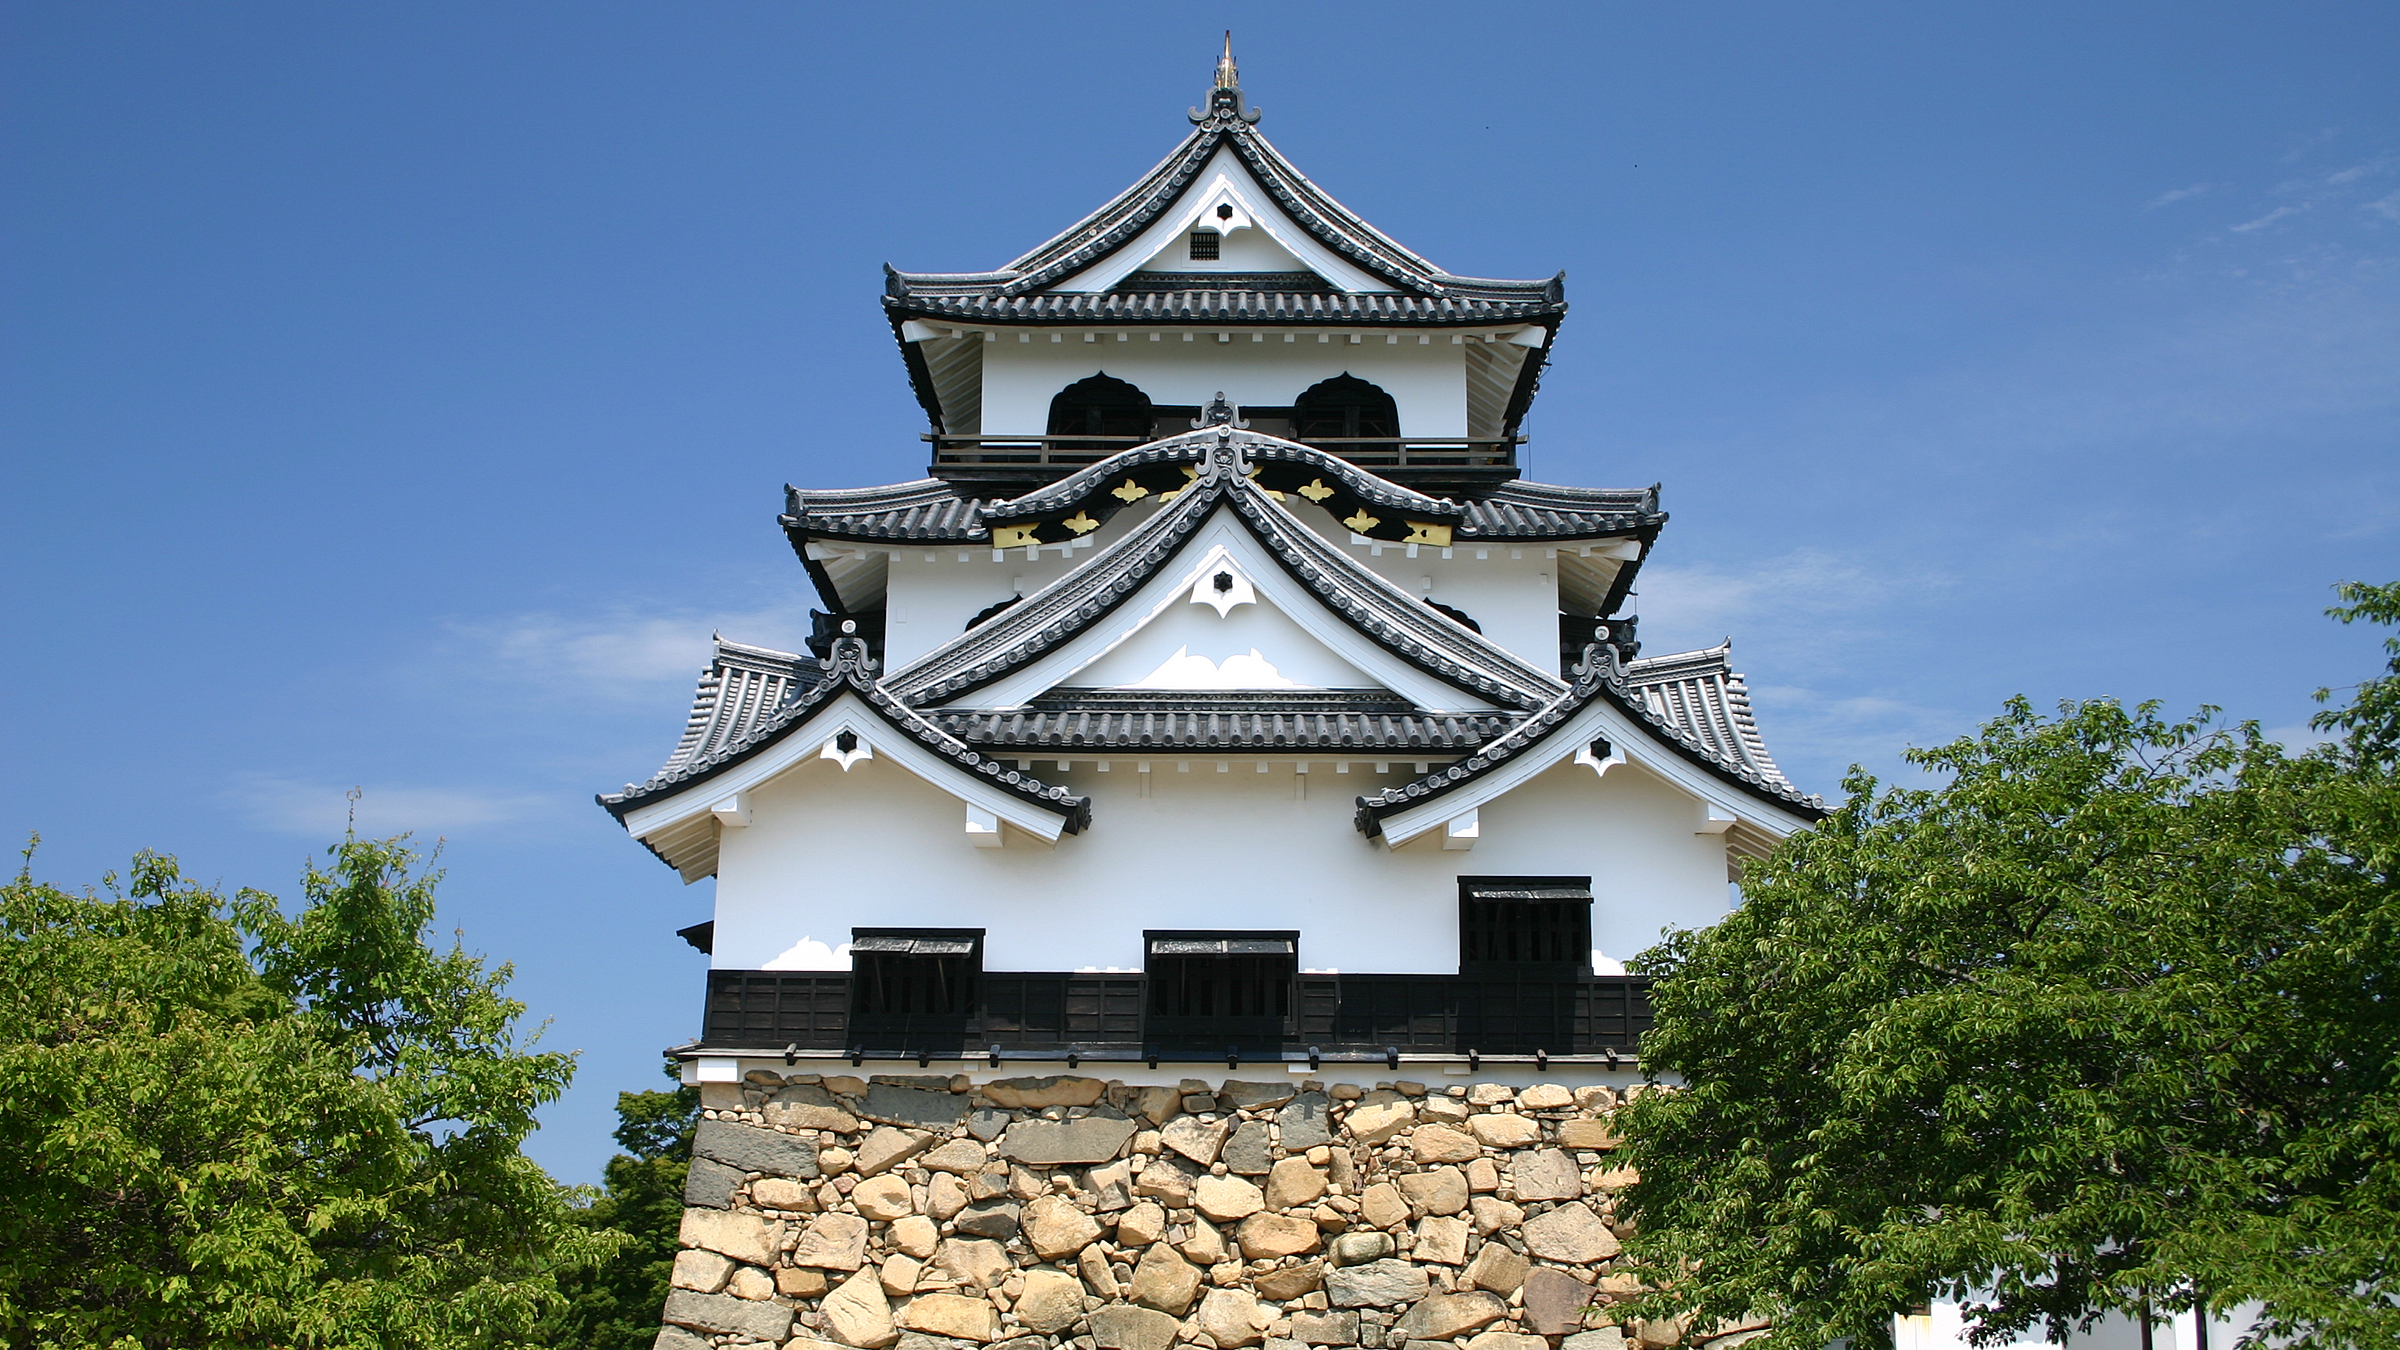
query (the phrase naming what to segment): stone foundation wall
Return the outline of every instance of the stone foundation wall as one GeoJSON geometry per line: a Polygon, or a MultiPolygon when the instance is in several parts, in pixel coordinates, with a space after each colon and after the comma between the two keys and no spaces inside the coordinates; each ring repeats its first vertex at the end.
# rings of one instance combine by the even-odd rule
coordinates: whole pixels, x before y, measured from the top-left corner
{"type": "Polygon", "coordinates": [[[863,1350],[1140,1350],[1335,1347],[1413,1350],[1656,1350],[1682,1338],[1673,1324],[1616,1325],[1610,1301],[1633,1286],[1610,1267],[1620,1248],[1614,1195],[1634,1178],[1613,1162],[1615,1091],[1598,1087],[1184,1081],[1179,1089],[1065,1076],[989,1081],[933,1076],[858,1077],[752,1071],[744,1084],[706,1084],[677,1259],[657,1350],[836,1344],[863,1350]]]}

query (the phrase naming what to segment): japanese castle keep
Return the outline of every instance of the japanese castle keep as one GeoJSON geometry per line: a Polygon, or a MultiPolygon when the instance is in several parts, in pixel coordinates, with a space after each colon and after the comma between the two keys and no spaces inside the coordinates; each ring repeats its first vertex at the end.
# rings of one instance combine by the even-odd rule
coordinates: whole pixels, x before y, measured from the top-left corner
{"type": "Polygon", "coordinates": [[[1332,201],[1260,135],[1228,52],[1187,138],[1136,184],[1047,243],[988,273],[887,273],[884,309],[930,428],[931,476],[878,488],[787,491],[780,524],[823,601],[805,654],[720,642],[666,765],[600,803],[685,882],[716,878],[714,919],[683,934],[712,957],[698,1037],[672,1051],[704,1099],[661,1350],[792,1342],[944,1350],[964,1344],[1119,1350],[1475,1343],[1477,1350],[1610,1350],[1693,1339],[1674,1326],[1614,1324],[1612,1108],[1637,1083],[1646,991],[1619,963],[1669,926],[1715,922],[1742,863],[1822,814],[1769,757],[1726,648],[1644,656],[1622,607],[1667,521],[1657,492],[1544,485],[1518,478],[1519,431],[1566,310],[1563,279],[1485,280],[1446,273],[1332,201]]]}

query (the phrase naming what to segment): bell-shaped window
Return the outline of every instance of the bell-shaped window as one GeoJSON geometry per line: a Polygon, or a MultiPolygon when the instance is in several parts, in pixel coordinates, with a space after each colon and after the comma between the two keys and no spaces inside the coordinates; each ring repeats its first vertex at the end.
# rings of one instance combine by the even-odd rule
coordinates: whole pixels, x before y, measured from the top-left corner
{"type": "Polygon", "coordinates": [[[1398,439],[1399,423],[1395,399],[1381,387],[1346,373],[1312,386],[1300,394],[1294,405],[1295,438],[1303,441],[1322,440],[1398,439]]]}
{"type": "Polygon", "coordinates": [[[1136,385],[1108,376],[1103,372],[1076,382],[1061,390],[1051,401],[1046,435],[1068,437],[1106,437],[1118,443],[1071,442],[1053,447],[1054,452],[1089,454],[1096,457],[1151,440],[1155,414],[1150,398],[1136,385]]]}

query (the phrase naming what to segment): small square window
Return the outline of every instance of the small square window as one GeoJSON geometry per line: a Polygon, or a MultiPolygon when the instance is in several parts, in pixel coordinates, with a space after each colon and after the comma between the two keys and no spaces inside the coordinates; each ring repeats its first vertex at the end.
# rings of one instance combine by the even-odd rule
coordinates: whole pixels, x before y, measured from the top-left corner
{"type": "Polygon", "coordinates": [[[1219,261],[1221,235],[1215,230],[1202,229],[1192,232],[1189,242],[1189,259],[1194,260],[1219,261]]]}
{"type": "Polygon", "coordinates": [[[1153,931],[1146,933],[1146,969],[1152,1016],[1175,1022],[1196,1018],[1229,1024],[1259,1020],[1280,1024],[1289,1017],[1296,966],[1297,932],[1153,931]]]}
{"type": "Polygon", "coordinates": [[[964,1016],[975,1010],[982,959],[983,929],[853,929],[852,958],[854,1012],[869,1016],[964,1016]]]}
{"type": "Polygon", "coordinates": [[[1591,880],[1587,877],[1460,877],[1460,966],[1462,973],[1590,972],[1591,880]]]}

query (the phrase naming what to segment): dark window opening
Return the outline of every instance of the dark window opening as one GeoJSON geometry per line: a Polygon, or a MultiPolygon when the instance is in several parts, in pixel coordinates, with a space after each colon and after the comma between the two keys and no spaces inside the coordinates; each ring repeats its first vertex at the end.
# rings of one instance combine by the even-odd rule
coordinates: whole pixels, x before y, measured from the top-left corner
{"type": "Polygon", "coordinates": [[[1152,1015],[1167,1018],[1272,1020],[1279,1023],[1289,1018],[1296,967],[1297,932],[1152,931],[1146,934],[1148,982],[1152,1015]]]}
{"type": "Polygon", "coordinates": [[[1461,972],[1590,973],[1591,886],[1589,877],[1461,877],[1460,882],[1460,964],[1461,972]]]}
{"type": "Polygon", "coordinates": [[[1298,440],[1375,438],[1396,439],[1400,433],[1395,399],[1381,387],[1346,373],[1316,384],[1300,394],[1294,405],[1294,427],[1298,440]]]}
{"type": "Polygon", "coordinates": [[[897,929],[859,928],[853,930],[852,957],[854,1013],[870,1016],[965,1016],[974,1010],[982,971],[983,929],[897,929]]]}
{"type": "MultiPolygon", "coordinates": [[[[1150,439],[1155,418],[1152,402],[1140,388],[1103,372],[1066,386],[1051,402],[1046,434],[1054,436],[1101,436],[1126,438],[1127,446],[1150,439]]],[[[1108,446],[1072,447],[1095,454],[1108,453],[1108,446]]]]}
{"type": "Polygon", "coordinates": [[[1220,259],[1221,234],[1212,229],[1201,229],[1193,231],[1189,240],[1189,259],[1194,260],[1215,261],[1220,259]]]}

